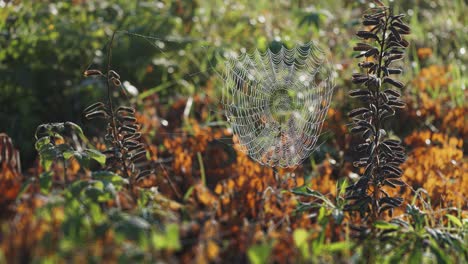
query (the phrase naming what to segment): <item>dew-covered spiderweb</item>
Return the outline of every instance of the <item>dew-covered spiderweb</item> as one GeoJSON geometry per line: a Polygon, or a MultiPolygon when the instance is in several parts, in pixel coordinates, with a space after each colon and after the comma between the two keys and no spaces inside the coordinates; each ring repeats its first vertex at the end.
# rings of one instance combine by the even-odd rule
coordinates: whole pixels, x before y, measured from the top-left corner
{"type": "Polygon", "coordinates": [[[269,49],[264,53],[257,51],[251,54],[244,54],[239,57],[226,58],[222,102],[226,116],[241,150],[248,154],[253,159],[261,164],[273,167],[296,167],[316,149],[318,139],[330,102],[334,86],[332,70],[325,58],[325,53],[311,42],[291,49],[282,46],[280,50],[276,52],[269,49]]]}

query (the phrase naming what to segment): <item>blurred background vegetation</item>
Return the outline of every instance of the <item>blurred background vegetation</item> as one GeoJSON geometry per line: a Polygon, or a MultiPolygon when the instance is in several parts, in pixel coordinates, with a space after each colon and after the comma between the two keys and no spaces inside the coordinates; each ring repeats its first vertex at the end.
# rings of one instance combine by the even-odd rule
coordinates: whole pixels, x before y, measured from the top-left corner
{"type": "MultiPolygon", "coordinates": [[[[122,79],[138,89],[139,95],[133,97],[135,102],[156,93],[163,102],[170,104],[174,97],[205,93],[204,88],[208,80],[215,81],[218,88],[221,82],[213,70],[225,52],[250,52],[256,49],[264,50],[268,47],[282,43],[290,46],[297,42],[315,41],[329,49],[329,60],[335,64],[339,76],[334,104],[345,105],[346,96],[340,96],[341,91],[350,89],[348,80],[352,71],[349,66],[352,61],[352,46],[356,40],[352,36],[359,21],[359,12],[363,7],[364,1],[333,0],[308,2],[300,0],[282,1],[224,1],[218,0],[196,1],[1,1],[0,19],[0,131],[11,135],[21,151],[25,165],[30,164],[35,157],[33,146],[35,129],[40,123],[81,119],[81,112],[85,106],[103,96],[104,88],[103,83],[83,78],[83,71],[90,67],[104,68],[106,53],[105,47],[113,31],[118,30],[117,38],[114,46],[113,68],[122,75],[122,79]]],[[[462,0],[446,0],[424,1],[413,0],[399,2],[395,11],[406,10],[412,29],[410,54],[411,66],[406,68],[406,79],[411,80],[428,64],[448,66],[451,83],[443,87],[430,87],[432,96],[437,97],[441,93],[448,93],[452,99],[452,104],[464,104],[465,100],[468,31],[467,30],[466,3],[462,0]],[[428,59],[424,59],[424,51],[428,52],[428,59]]],[[[406,92],[417,95],[413,85],[409,85],[406,92]]]]}

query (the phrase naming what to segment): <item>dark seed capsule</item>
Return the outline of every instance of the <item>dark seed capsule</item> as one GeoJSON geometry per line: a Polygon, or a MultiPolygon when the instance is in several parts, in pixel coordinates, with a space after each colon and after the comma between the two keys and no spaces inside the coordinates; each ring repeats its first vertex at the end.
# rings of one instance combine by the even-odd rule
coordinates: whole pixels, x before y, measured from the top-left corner
{"type": "Polygon", "coordinates": [[[393,41],[389,41],[386,47],[386,48],[397,47],[404,48],[403,44],[399,42],[393,41]]]}
{"type": "Polygon", "coordinates": [[[398,42],[402,41],[401,35],[399,33],[396,28],[395,28],[391,26],[390,29],[393,35],[398,42]]]}
{"type": "Polygon", "coordinates": [[[401,95],[398,91],[391,89],[388,89],[384,90],[384,93],[388,94],[388,95],[396,97],[400,97],[401,95]]]}
{"type": "Polygon", "coordinates": [[[403,72],[402,69],[390,68],[388,68],[389,75],[390,74],[401,74],[403,72]]]}
{"type": "Polygon", "coordinates": [[[373,48],[374,47],[370,45],[365,43],[359,43],[352,49],[355,51],[367,51],[373,48]]]}
{"type": "Polygon", "coordinates": [[[141,172],[137,175],[136,180],[139,181],[140,181],[149,176],[153,174],[155,172],[151,170],[146,170],[141,172]]]}
{"type": "Polygon", "coordinates": [[[383,82],[384,83],[388,83],[398,88],[400,88],[400,89],[404,87],[404,84],[401,82],[394,79],[388,77],[384,77],[383,82]]]}
{"type": "Polygon", "coordinates": [[[89,106],[82,111],[85,113],[91,112],[100,108],[104,108],[105,107],[104,103],[100,102],[96,102],[98,103],[95,103],[89,106]]]}
{"type": "Polygon", "coordinates": [[[133,147],[139,145],[137,144],[141,144],[137,141],[133,140],[128,140],[126,141],[125,141],[123,145],[128,148],[129,147],[133,147]]]}
{"type": "Polygon", "coordinates": [[[352,78],[352,82],[356,84],[358,84],[363,83],[369,80],[369,77],[365,75],[361,74],[353,74],[352,78]]]}
{"type": "Polygon", "coordinates": [[[355,109],[349,112],[348,115],[351,118],[364,114],[364,113],[369,112],[369,109],[365,108],[359,108],[355,109]]]}
{"type": "Polygon", "coordinates": [[[378,40],[379,39],[376,34],[366,31],[359,31],[355,34],[359,37],[365,39],[370,39],[370,38],[378,40]]]}
{"type": "Polygon", "coordinates": [[[361,126],[356,126],[351,129],[351,133],[358,133],[363,132],[367,130],[368,130],[368,128],[361,126]]]}
{"type": "Polygon", "coordinates": [[[145,150],[138,152],[131,156],[131,158],[130,158],[132,162],[134,162],[143,158],[146,157],[146,150],[145,150]]]}
{"type": "Polygon", "coordinates": [[[409,46],[409,42],[407,40],[403,39],[402,40],[401,42],[400,40],[400,44],[404,47],[405,47],[405,48],[409,46]]]}
{"type": "Polygon", "coordinates": [[[134,128],[127,126],[123,126],[119,128],[120,133],[121,132],[125,132],[130,133],[132,134],[137,132],[138,131],[134,128]]]}
{"type": "Polygon", "coordinates": [[[117,109],[118,112],[121,112],[133,114],[135,113],[135,109],[131,107],[123,106],[119,106],[117,109]]]}
{"type": "Polygon", "coordinates": [[[396,54],[396,55],[389,56],[386,61],[387,61],[387,65],[388,64],[395,61],[403,59],[404,56],[400,54],[396,54]]]}
{"type": "Polygon", "coordinates": [[[134,151],[138,152],[144,150],[145,150],[145,145],[142,143],[139,144],[135,146],[128,147],[129,152],[130,151],[134,151]]]}
{"type": "Polygon", "coordinates": [[[405,103],[401,101],[389,101],[387,104],[391,106],[399,108],[403,108],[405,107],[405,103]]]}
{"type": "Polygon", "coordinates": [[[126,141],[131,139],[134,140],[139,139],[141,137],[141,133],[137,132],[139,133],[124,135],[123,140],[126,141]]]}
{"type": "Polygon", "coordinates": [[[405,24],[401,23],[397,21],[395,21],[392,23],[392,27],[393,26],[406,31],[410,31],[410,27],[405,24]]]}
{"type": "Polygon", "coordinates": [[[369,68],[375,65],[375,63],[373,62],[362,62],[358,63],[358,66],[364,68],[369,68]]]}
{"type": "Polygon", "coordinates": [[[356,149],[355,147],[356,151],[361,152],[365,150],[369,147],[369,143],[364,143],[357,145],[356,149]]]}
{"type": "Polygon", "coordinates": [[[99,118],[107,118],[108,116],[106,112],[102,110],[97,110],[99,111],[95,111],[85,115],[86,118],[90,120],[92,119],[99,118]]]}
{"type": "Polygon", "coordinates": [[[365,26],[370,26],[377,25],[381,22],[380,21],[379,19],[366,19],[361,23],[365,26]]]}
{"type": "Polygon", "coordinates": [[[349,92],[349,94],[351,97],[355,97],[368,96],[370,95],[370,92],[368,90],[356,89],[358,90],[353,90],[349,92]]]}
{"type": "Polygon", "coordinates": [[[136,118],[134,117],[129,116],[125,116],[120,118],[125,122],[135,123],[136,122],[136,118]]]}
{"type": "Polygon", "coordinates": [[[374,48],[368,51],[363,55],[366,57],[370,57],[377,54],[379,51],[377,48],[374,48]]]}

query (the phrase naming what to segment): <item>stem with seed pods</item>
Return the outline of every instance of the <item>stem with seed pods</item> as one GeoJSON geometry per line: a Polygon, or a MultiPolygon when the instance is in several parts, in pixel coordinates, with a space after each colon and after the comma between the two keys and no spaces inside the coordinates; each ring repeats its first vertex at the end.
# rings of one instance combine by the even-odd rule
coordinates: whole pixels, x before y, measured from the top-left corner
{"type": "Polygon", "coordinates": [[[350,96],[359,99],[365,106],[350,111],[348,115],[353,119],[354,126],[352,127],[351,132],[360,134],[365,141],[355,147],[357,151],[365,153],[363,157],[353,163],[357,167],[364,168],[364,172],[354,184],[348,187],[346,197],[348,204],[344,209],[359,212],[362,218],[371,224],[381,219],[383,212],[388,211],[391,215],[394,208],[402,205],[403,199],[399,197],[392,197],[385,191],[384,186],[395,188],[405,183],[400,179],[402,172],[399,166],[405,159],[404,149],[401,145],[400,141],[388,138],[388,134],[384,127],[384,119],[393,116],[397,108],[403,108],[405,104],[400,98],[400,93],[391,87],[404,88],[403,84],[389,76],[403,73],[399,68],[391,68],[393,63],[403,58],[404,51],[409,43],[401,37],[410,33],[410,28],[402,22],[403,15],[394,15],[390,9],[378,1],[378,7],[370,9],[370,12],[363,16],[363,25],[367,28],[357,32],[357,36],[365,41],[356,45],[353,50],[361,52],[355,58],[366,58],[357,65],[365,73],[354,73],[352,79],[353,83],[366,87],[351,91],[350,96]]]}

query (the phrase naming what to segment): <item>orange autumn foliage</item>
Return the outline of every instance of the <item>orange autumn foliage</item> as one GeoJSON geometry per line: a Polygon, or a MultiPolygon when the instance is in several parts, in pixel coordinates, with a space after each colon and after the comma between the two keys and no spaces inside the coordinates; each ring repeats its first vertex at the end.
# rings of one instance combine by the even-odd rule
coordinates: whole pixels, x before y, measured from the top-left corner
{"type": "MultiPolygon", "coordinates": [[[[434,208],[444,208],[454,206],[468,209],[468,201],[466,198],[468,190],[468,165],[463,155],[463,140],[438,133],[432,133],[429,131],[422,131],[420,132],[414,132],[405,139],[405,143],[409,146],[413,148],[407,160],[402,167],[404,171],[403,180],[415,190],[418,188],[424,188],[430,195],[434,208]]],[[[412,199],[413,193],[408,188],[406,191],[406,199],[412,199]]]]}
{"type": "Polygon", "coordinates": [[[417,54],[420,60],[424,59],[429,58],[433,53],[431,48],[420,48],[417,50],[417,54]]]}

